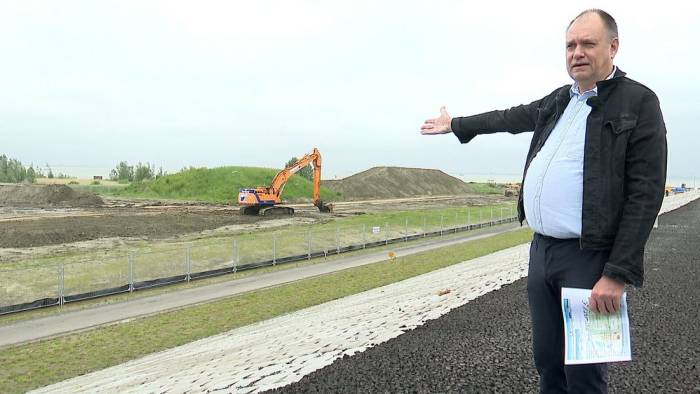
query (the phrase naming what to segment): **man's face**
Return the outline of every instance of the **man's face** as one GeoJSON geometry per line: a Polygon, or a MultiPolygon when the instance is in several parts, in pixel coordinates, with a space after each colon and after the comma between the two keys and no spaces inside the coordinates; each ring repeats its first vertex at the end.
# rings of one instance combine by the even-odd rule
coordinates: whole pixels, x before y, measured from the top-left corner
{"type": "Polygon", "coordinates": [[[617,38],[611,38],[601,18],[596,13],[587,13],[575,20],[568,30],[566,36],[566,55],[567,69],[570,76],[579,83],[580,88],[584,90],[592,89],[597,81],[604,80],[613,70],[613,60],[619,44],[617,38]]]}

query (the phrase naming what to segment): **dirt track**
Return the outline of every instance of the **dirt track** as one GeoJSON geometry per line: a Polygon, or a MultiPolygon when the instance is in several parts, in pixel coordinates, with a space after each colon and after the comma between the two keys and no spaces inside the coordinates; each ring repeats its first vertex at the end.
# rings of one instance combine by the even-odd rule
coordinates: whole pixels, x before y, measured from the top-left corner
{"type": "MultiPolygon", "coordinates": [[[[227,226],[236,226],[243,230],[255,230],[266,222],[277,218],[276,225],[290,224],[290,221],[279,221],[279,217],[255,217],[240,215],[238,207],[195,203],[175,203],[168,205],[155,201],[107,200],[104,206],[92,208],[51,208],[47,209],[0,207],[0,248],[24,248],[48,245],[54,245],[106,238],[138,238],[159,239],[211,230],[227,226]]],[[[492,195],[473,195],[469,196],[439,196],[420,198],[409,198],[346,202],[335,203],[335,213],[331,216],[320,214],[312,204],[292,204],[297,212],[291,222],[306,222],[366,213],[383,212],[389,210],[410,210],[454,206],[477,205],[507,201],[504,197],[492,195]]]]}
{"type": "Polygon", "coordinates": [[[142,212],[131,209],[127,210],[115,210],[103,212],[85,212],[61,217],[25,218],[4,221],[0,229],[0,248],[19,248],[75,242],[94,239],[116,237],[136,237],[163,238],[236,224],[253,223],[264,219],[252,218],[239,215],[237,211],[229,210],[192,211],[184,210],[166,210],[154,212],[142,212]]]}

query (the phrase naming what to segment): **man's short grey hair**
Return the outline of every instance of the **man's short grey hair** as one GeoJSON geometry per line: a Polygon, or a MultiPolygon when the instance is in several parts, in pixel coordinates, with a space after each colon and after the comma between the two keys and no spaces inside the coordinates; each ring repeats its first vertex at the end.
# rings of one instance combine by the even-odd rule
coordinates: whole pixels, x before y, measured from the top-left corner
{"type": "Polygon", "coordinates": [[[614,18],[608,13],[600,9],[587,9],[579,14],[571,21],[567,27],[567,32],[570,27],[576,20],[582,16],[590,13],[594,13],[598,15],[602,20],[605,26],[608,31],[610,39],[618,38],[618,31],[617,24],[614,18]]]}

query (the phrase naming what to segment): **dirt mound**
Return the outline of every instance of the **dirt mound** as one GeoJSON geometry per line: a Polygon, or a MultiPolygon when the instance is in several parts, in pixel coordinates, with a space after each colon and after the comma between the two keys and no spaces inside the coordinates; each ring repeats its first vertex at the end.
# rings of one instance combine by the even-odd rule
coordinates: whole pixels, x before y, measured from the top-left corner
{"type": "Polygon", "coordinates": [[[338,192],[342,193],[343,199],[365,199],[394,198],[433,195],[454,195],[471,193],[472,191],[469,185],[457,178],[449,175],[439,170],[429,169],[394,167],[374,167],[370,169],[339,180],[324,180],[323,185],[338,192]]]}
{"type": "Polygon", "coordinates": [[[103,200],[98,196],[91,192],[75,190],[65,185],[22,185],[0,185],[0,206],[27,207],[36,207],[40,208],[49,207],[93,207],[103,205],[103,200]]]}

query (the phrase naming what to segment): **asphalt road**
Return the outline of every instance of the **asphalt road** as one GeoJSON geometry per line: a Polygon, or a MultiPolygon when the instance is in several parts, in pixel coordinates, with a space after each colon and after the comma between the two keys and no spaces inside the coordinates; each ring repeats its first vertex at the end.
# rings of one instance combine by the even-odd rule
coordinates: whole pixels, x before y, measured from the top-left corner
{"type": "MultiPolygon", "coordinates": [[[[211,301],[247,292],[326,274],[350,268],[386,260],[387,252],[383,250],[369,254],[347,257],[327,262],[258,275],[211,285],[171,292],[149,297],[136,298],[127,301],[86,309],[57,314],[46,317],[18,322],[0,327],[0,348],[69,334],[140,317],[211,301]]],[[[430,250],[471,240],[480,239],[508,231],[520,229],[520,225],[516,222],[487,228],[475,232],[467,232],[456,238],[438,238],[431,242],[412,246],[403,246],[396,244],[393,250],[398,257],[430,250]]]]}
{"type": "MultiPolygon", "coordinates": [[[[538,378],[532,362],[530,322],[526,298],[526,278],[476,299],[435,320],[361,353],[345,357],[304,377],[298,382],[272,391],[283,393],[379,393],[392,392],[430,393],[437,392],[482,393],[487,392],[510,393],[537,393],[538,378]]],[[[627,288],[631,323],[633,361],[610,364],[610,393],[700,393],[700,370],[698,364],[700,353],[700,335],[698,314],[700,259],[700,201],[696,201],[660,217],[658,228],[654,229],[646,248],[644,288],[627,288]]]]}

